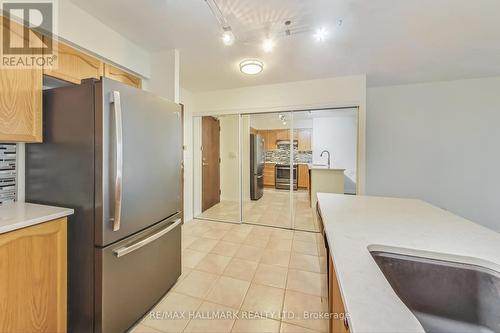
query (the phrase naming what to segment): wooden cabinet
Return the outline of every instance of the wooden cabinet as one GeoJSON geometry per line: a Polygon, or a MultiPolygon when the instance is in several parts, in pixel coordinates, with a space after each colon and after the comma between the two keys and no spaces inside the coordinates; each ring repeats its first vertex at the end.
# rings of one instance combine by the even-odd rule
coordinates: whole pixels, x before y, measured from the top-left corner
{"type": "Polygon", "coordinates": [[[276,135],[276,140],[288,140],[290,139],[290,135],[289,130],[285,129],[286,130],[277,130],[275,131],[276,135]]]}
{"type": "Polygon", "coordinates": [[[265,163],[264,170],[264,186],[273,187],[275,186],[275,163],[265,163]]]}
{"type": "MultiPolygon", "coordinates": [[[[339,284],[336,273],[333,259],[331,255],[331,249],[325,236],[325,245],[327,257],[327,267],[328,289],[328,298],[329,312],[331,316],[329,324],[329,333],[350,333],[349,326],[348,315],[345,310],[339,284]]],[[[321,227],[321,230],[324,230],[324,224],[321,215],[319,204],[316,204],[316,217],[321,227]]]]}
{"type": "Polygon", "coordinates": [[[66,332],[67,287],[66,218],[56,220],[17,230],[0,235],[0,332],[66,332]]]}
{"type": "MultiPolygon", "coordinates": [[[[0,68],[0,142],[42,142],[42,68],[18,69],[12,69],[0,68]]],[[[11,31],[11,44],[16,43],[16,44],[23,43],[23,39],[39,38],[33,35],[23,36],[23,27],[11,21],[10,27],[11,31]]],[[[8,20],[0,16],[2,29],[9,29],[8,20]]]]}
{"type": "Polygon", "coordinates": [[[309,169],[307,164],[299,164],[298,167],[298,187],[301,188],[309,188],[309,169]]]}
{"type": "Polygon", "coordinates": [[[104,64],[104,76],[123,83],[133,86],[137,88],[141,88],[142,86],[142,80],[138,77],[125,71],[118,68],[109,64],[104,64]]]}
{"type": "Polygon", "coordinates": [[[312,134],[310,129],[300,129],[297,136],[298,142],[298,150],[301,151],[309,151],[312,149],[311,146],[311,138],[312,134]]]}
{"type": "Polygon", "coordinates": [[[62,43],[55,43],[54,47],[57,53],[57,65],[52,69],[50,68],[44,69],[43,74],[63,80],[77,84],[80,84],[82,79],[93,78],[99,79],[104,73],[104,64],[98,59],[86,54],[67,45],[62,43]]]}
{"type": "Polygon", "coordinates": [[[339,285],[336,274],[333,261],[331,255],[328,255],[328,281],[329,303],[329,311],[332,315],[332,318],[330,320],[330,333],[349,333],[349,324],[342,298],[339,285]]]}
{"type": "Polygon", "coordinates": [[[277,148],[276,142],[277,140],[277,135],[276,131],[272,130],[268,130],[266,134],[267,141],[266,145],[266,149],[269,150],[276,150],[277,148]]]}

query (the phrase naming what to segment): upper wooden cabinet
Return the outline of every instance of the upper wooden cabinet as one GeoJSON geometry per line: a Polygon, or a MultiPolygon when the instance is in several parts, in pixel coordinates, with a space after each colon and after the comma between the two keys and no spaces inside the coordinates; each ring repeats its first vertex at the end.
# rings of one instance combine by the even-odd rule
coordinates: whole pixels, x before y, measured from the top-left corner
{"type": "Polygon", "coordinates": [[[128,84],[135,87],[140,88],[142,87],[142,80],[136,76],[133,75],[118,68],[108,64],[104,64],[104,76],[123,83],[128,84]]]}
{"type": "MultiPolygon", "coordinates": [[[[0,68],[0,142],[42,142],[42,68],[22,69],[12,69],[0,68]]],[[[11,22],[10,26],[11,32],[12,43],[22,43],[24,39],[39,38],[32,34],[23,37],[23,28],[21,25],[11,22]]],[[[2,29],[9,29],[8,20],[0,16],[2,29]]]]}
{"type": "Polygon", "coordinates": [[[80,85],[82,79],[93,78],[99,79],[104,73],[104,66],[102,62],[96,58],[93,57],[62,43],[55,43],[54,48],[57,53],[57,65],[53,68],[44,68],[43,74],[80,85]]]}
{"type": "Polygon", "coordinates": [[[311,150],[311,130],[309,129],[302,129],[298,130],[298,150],[301,151],[306,151],[311,150]]]}

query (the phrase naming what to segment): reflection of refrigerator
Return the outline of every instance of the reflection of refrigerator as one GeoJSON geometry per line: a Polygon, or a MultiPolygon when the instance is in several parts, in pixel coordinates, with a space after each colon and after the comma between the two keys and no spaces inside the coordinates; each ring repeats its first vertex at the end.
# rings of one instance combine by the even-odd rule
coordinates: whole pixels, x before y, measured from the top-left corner
{"type": "Polygon", "coordinates": [[[261,198],[263,194],[264,182],[263,176],[265,159],[264,140],[261,135],[257,134],[251,134],[250,137],[250,195],[252,200],[257,200],[261,198]]]}

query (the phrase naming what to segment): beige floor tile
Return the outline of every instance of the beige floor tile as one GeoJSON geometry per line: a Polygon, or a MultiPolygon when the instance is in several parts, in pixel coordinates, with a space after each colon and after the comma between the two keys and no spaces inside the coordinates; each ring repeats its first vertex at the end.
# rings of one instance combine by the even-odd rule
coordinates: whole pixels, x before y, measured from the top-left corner
{"type": "Polygon", "coordinates": [[[293,233],[295,233],[291,230],[277,229],[273,229],[271,236],[272,238],[277,239],[289,239],[289,240],[293,239],[293,233]]]}
{"type": "Polygon", "coordinates": [[[183,265],[181,275],[179,277],[177,281],[177,283],[181,281],[186,277],[187,277],[192,270],[192,268],[184,267],[183,265]]]}
{"type": "Polygon", "coordinates": [[[182,249],[185,249],[195,241],[200,238],[195,236],[190,235],[186,235],[184,234],[182,238],[182,249]]]}
{"type": "Polygon", "coordinates": [[[192,250],[188,249],[187,249],[182,252],[182,260],[183,266],[190,268],[193,268],[205,257],[206,253],[192,250]]]}
{"type": "Polygon", "coordinates": [[[202,237],[205,238],[219,240],[223,237],[225,236],[225,235],[228,231],[223,229],[215,228],[211,228],[210,230],[205,233],[204,233],[202,237]]]}
{"type": "Polygon", "coordinates": [[[237,319],[233,326],[232,333],[279,333],[280,327],[280,321],[270,319],[262,318],[250,318],[248,319],[237,319]]]}
{"type": "Polygon", "coordinates": [[[230,262],[223,273],[224,276],[232,277],[238,279],[249,281],[251,281],[253,278],[258,265],[258,263],[251,261],[241,259],[237,258],[233,258],[230,262]]]}
{"type": "Polygon", "coordinates": [[[285,290],[284,289],[266,286],[253,283],[250,287],[245,298],[241,310],[256,313],[263,317],[273,319],[279,319],[281,316],[281,312],[283,304],[284,294],[285,290]]]}
{"type": "Polygon", "coordinates": [[[196,240],[189,246],[188,245],[188,249],[195,250],[203,252],[209,252],[215,247],[218,242],[217,240],[210,239],[204,238],[200,238],[196,240]]]}
{"type": "Polygon", "coordinates": [[[299,293],[292,291],[286,290],[283,311],[285,313],[293,313],[295,316],[286,316],[282,321],[322,332],[328,332],[328,320],[322,320],[307,318],[304,317],[304,313],[307,312],[310,314],[324,314],[328,313],[328,304],[327,299],[315,296],[299,293]]]}
{"type": "Polygon", "coordinates": [[[312,272],[319,273],[321,272],[320,267],[319,260],[318,256],[309,255],[297,253],[292,253],[291,256],[289,268],[294,269],[312,272]]]}
{"type": "Polygon", "coordinates": [[[229,263],[232,258],[224,256],[209,253],[196,265],[195,269],[215,274],[220,275],[224,271],[226,267],[229,263]]]}
{"type": "Polygon", "coordinates": [[[266,249],[273,250],[287,251],[291,251],[292,241],[293,240],[285,239],[270,239],[266,249]]]}
{"type": "Polygon", "coordinates": [[[323,274],[316,273],[298,270],[290,269],[288,272],[288,276],[286,288],[290,290],[296,291],[311,295],[320,296],[326,296],[323,289],[323,274]]]}
{"type": "Polygon", "coordinates": [[[271,265],[275,265],[284,267],[288,267],[289,265],[291,252],[289,251],[270,250],[266,249],[262,255],[260,263],[271,265]]]}
{"type": "Polygon", "coordinates": [[[325,257],[319,257],[320,268],[320,272],[326,274],[327,272],[327,258],[325,257]]]}
{"type": "Polygon", "coordinates": [[[313,242],[307,242],[296,240],[294,240],[292,244],[292,251],[298,253],[306,254],[311,255],[318,255],[318,246],[313,242]]]}
{"type": "Polygon", "coordinates": [[[164,332],[146,326],[142,324],[138,324],[133,328],[126,333],[162,333],[164,332]]]}
{"type": "Polygon", "coordinates": [[[246,245],[242,245],[238,250],[234,256],[238,258],[256,262],[259,262],[261,258],[264,251],[264,249],[258,247],[246,245]]]}
{"type": "Polygon", "coordinates": [[[251,234],[250,233],[243,243],[243,244],[252,246],[265,248],[267,245],[269,241],[269,239],[267,236],[263,236],[251,234]]]}
{"type": "Polygon", "coordinates": [[[175,286],[173,291],[181,293],[191,296],[195,297],[202,298],[206,295],[216,281],[217,279],[217,275],[201,271],[193,270],[189,275],[177,284],[175,286]]]}
{"type": "Polygon", "coordinates": [[[259,264],[256,271],[253,282],[256,283],[274,287],[281,288],[285,288],[286,284],[287,274],[287,268],[283,267],[263,264],[259,264]]]}
{"type": "Polygon", "coordinates": [[[239,244],[225,241],[221,240],[216,245],[211,251],[211,253],[217,254],[230,257],[233,257],[239,248],[240,246],[239,244]]]}
{"type": "Polygon", "coordinates": [[[238,310],[228,307],[204,301],[195,314],[192,320],[188,324],[184,331],[185,333],[223,333],[230,332],[237,316],[238,310]]]}
{"type": "Polygon", "coordinates": [[[173,333],[174,332],[181,332],[186,326],[190,319],[188,314],[197,310],[202,302],[201,300],[188,296],[174,292],[170,292],[155,308],[153,312],[148,315],[143,322],[143,324],[163,332],[173,333]]]}
{"type": "Polygon", "coordinates": [[[310,232],[299,231],[295,231],[294,234],[294,240],[309,242],[313,242],[316,243],[316,233],[310,232]]]}
{"type": "Polygon", "coordinates": [[[306,328],[295,325],[290,324],[285,322],[281,322],[281,326],[280,333],[318,333],[318,331],[311,330],[306,328]]]}
{"type": "Polygon", "coordinates": [[[240,244],[242,244],[245,240],[247,238],[248,234],[244,234],[235,232],[232,230],[231,230],[221,239],[228,242],[230,242],[240,244]]]}
{"type": "Polygon", "coordinates": [[[229,277],[224,276],[220,276],[208,294],[205,299],[210,302],[224,305],[230,307],[234,308],[239,309],[241,305],[249,287],[250,282],[229,277]]]}

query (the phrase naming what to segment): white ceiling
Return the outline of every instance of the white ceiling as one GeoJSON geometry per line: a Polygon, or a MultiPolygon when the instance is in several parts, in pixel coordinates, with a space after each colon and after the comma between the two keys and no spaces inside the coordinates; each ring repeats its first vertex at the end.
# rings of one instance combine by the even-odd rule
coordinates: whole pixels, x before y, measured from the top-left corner
{"type": "Polygon", "coordinates": [[[360,74],[366,73],[369,86],[387,85],[500,75],[500,0],[217,0],[237,36],[247,42],[238,41],[229,48],[220,42],[220,29],[204,0],[70,0],[137,44],[150,51],[178,48],[181,55],[181,85],[193,92],[301,80],[360,74]],[[324,44],[315,43],[309,32],[278,40],[275,51],[266,55],[256,42],[265,36],[265,28],[275,29],[290,18],[297,29],[311,28],[324,25],[330,28],[330,36],[324,44]],[[252,77],[242,75],[236,66],[241,59],[256,56],[264,61],[265,69],[262,74],[252,77]],[[342,28],[335,25],[340,17],[343,21],[342,28]]]}

